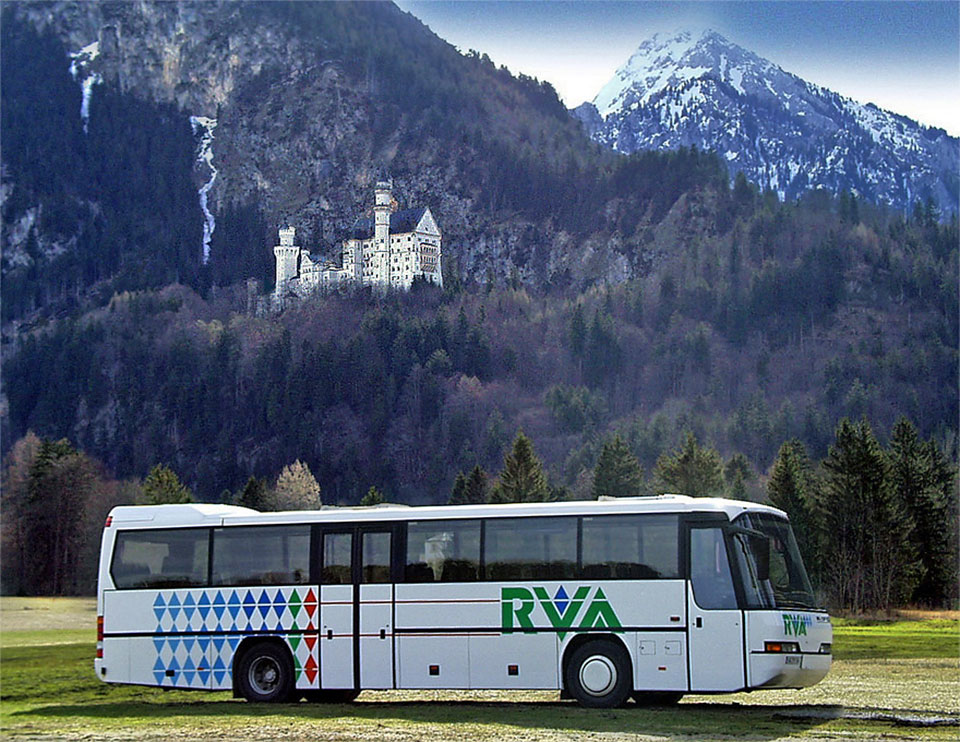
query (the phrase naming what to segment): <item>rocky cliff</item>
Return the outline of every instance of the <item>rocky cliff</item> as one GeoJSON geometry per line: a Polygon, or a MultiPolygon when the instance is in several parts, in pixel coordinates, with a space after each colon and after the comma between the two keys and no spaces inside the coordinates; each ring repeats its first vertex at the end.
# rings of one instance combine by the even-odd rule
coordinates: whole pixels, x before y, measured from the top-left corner
{"type": "MultiPolygon", "coordinates": [[[[599,182],[611,158],[598,152],[567,114],[549,85],[514,76],[476,55],[463,56],[391,3],[140,2],[10,3],[12,19],[60,42],[77,90],[76,119],[96,136],[98,106],[107,92],[121,96],[134,111],[140,102],[171,106],[194,125],[193,188],[199,192],[193,220],[206,221],[207,237],[192,235],[191,266],[176,274],[216,283],[243,277],[222,267],[250,247],[233,243],[224,220],[230,209],[245,205],[259,212],[266,235],[259,235],[258,271],[269,265],[270,240],[283,222],[296,227],[308,250],[335,255],[341,231],[371,205],[371,185],[379,174],[390,174],[403,205],[430,205],[444,230],[445,262],[455,274],[466,279],[513,276],[529,283],[619,281],[629,276],[637,260],[624,253],[623,238],[602,216],[611,189],[599,182]],[[566,194],[580,191],[580,205],[566,194]],[[581,194],[594,190],[587,204],[581,194]]],[[[6,238],[12,253],[24,254],[29,229],[12,229],[35,203],[21,193],[20,207],[5,206],[6,238]]],[[[23,176],[16,167],[4,164],[8,193],[23,176]]],[[[649,209],[649,199],[631,206],[641,214],[649,209]]],[[[85,197],[96,211],[97,195],[85,197]]],[[[39,232],[40,245],[53,243],[39,232]]]]}

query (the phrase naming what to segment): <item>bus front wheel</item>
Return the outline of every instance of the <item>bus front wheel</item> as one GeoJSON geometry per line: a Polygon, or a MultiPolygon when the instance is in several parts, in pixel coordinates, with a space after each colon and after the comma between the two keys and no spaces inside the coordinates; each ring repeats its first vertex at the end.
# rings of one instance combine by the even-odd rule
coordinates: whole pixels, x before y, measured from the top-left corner
{"type": "Polygon", "coordinates": [[[632,681],[629,658],[625,649],[616,642],[608,640],[597,640],[586,643],[574,650],[566,666],[565,675],[566,687],[575,700],[585,707],[596,708],[613,708],[623,706],[632,691],[632,681]]]}
{"type": "Polygon", "coordinates": [[[244,652],[236,669],[235,676],[240,695],[250,702],[283,702],[289,699],[294,687],[294,669],[289,653],[283,647],[271,642],[260,642],[244,652]]]}

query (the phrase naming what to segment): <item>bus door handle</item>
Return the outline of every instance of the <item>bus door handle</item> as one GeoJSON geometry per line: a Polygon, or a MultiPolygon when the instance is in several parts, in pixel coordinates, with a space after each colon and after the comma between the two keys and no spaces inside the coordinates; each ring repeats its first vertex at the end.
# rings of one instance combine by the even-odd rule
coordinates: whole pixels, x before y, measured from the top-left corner
{"type": "Polygon", "coordinates": [[[327,636],[328,640],[332,640],[333,638],[333,632],[332,628],[328,628],[327,631],[327,636]]]}
{"type": "Polygon", "coordinates": [[[380,632],[380,639],[385,639],[386,637],[386,629],[381,627],[380,632]]]}
{"type": "Polygon", "coordinates": [[[702,628],[702,617],[698,616],[695,619],[695,624],[696,628],[702,628]]]}

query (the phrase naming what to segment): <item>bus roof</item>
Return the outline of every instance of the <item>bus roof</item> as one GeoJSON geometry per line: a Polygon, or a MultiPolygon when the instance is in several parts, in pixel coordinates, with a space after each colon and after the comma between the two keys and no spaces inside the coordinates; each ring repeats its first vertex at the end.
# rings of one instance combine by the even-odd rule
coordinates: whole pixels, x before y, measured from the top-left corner
{"type": "Polygon", "coordinates": [[[764,512],[786,518],[784,511],[762,504],[718,498],[704,498],[681,495],[660,495],[651,497],[627,497],[561,502],[466,505],[418,506],[386,504],[369,507],[343,507],[325,506],[317,510],[262,512],[238,506],[214,504],[188,504],[115,507],[110,514],[115,525],[136,528],[268,524],[359,522],[375,522],[461,518],[566,515],[603,515],[607,514],[708,512],[725,513],[730,520],[745,512],[764,512]]]}

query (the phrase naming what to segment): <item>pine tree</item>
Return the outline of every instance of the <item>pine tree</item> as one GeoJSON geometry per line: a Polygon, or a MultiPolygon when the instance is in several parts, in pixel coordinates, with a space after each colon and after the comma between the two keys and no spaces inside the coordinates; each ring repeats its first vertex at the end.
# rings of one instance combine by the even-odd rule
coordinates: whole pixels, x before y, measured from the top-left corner
{"type": "Polygon", "coordinates": [[[823,463],[825,474],[818,504],[818,520],[824,581],[832,599],[839,607],[856,612],[869,609],[888,608],[909,597],[918,581],[920,566],[912,540],[913,523],[907,510],[902,505],[889,475],[887,459],[866,420],[853,424],[845,417],[837,427],[835,444],[831,446],[823,463]]]}
{"type": "Polygon", "coordinates": [[[812,577],[816,578],[818,565],[815,520],[815,486],[811,464],[805,448],[801,441],[795,439],[784,443],[781,447],[771,470],[767,488],[768,497],[771,504],[787,513],[791,521],[792,526],[804,563],[812,577]]]}
{"type": "Polygon", "coordinates": [[[146,504],[180,504],[194,502],[189,489],[180,480],[176,473],[166,465],[158,464],[152,468],[143,483],[143,494],[146,504]]]}
{"type": "Polygon", "coordinates": [[[462,471],[459,471],[454,483],[451,494],[448,501],[448,504],[453,505],[460,505],[465,504],[465,492],[467,480],[462,471]]]}
{"type": "Polygon", "coordinates": [[[699,496],[709,496],[721,493],[723,488],[721,460],[719,454],[712,448],[699,446],[693,432],[688,432],[682,448],[674,454],[664,453],[658,458],[655,471],[655,477],[663,491],[699,496]]]}
{"type": "Polygon", "coordinates": [[[728,488],[732,488],[733,484],[738,480],[744,483],[754,480],[754,473],[747,459],[743,454],[738,452],[732,456],[724,467],[723,474],[724,480],[728,488]]]}
{"type": "Polygon", "coordinates": [[[83,523],[86,506],[97,486],[98,476],[93,462],[64,439],[58,441],[42,440],[30,469],[24,508],[24,581],[22,586],[27,593],[60,595],[77,593],[77,558],[83,546],[83,523]]]}
{"type": "Polygon", "coordinates": [[[479,465],[475,465],[467,479],[464,494],[464,501],[468,504],[480,504],[487,501],[487,474],[479,465]]]}
{"type": "Polygon", "coordinates": [[[297,510],[318,509],[321,505],[321,493],[320,486],[307,465],[298,460],[285,467],[279,475],[273,496],[273,505],[275,510],[297,510]]]}
{"type": "Polygon", "coordinates": [[[956,574],[954,552],[950,545],[955,521],[950,518],[949,498],[954,492],[951,467],[943,467],[945,461],[935,445],[922,442],[910,421],[902,416],[895,424],[891,433],[889,451],[890,476],[897,499],[905,506],[915,525],[911,539],[922,565],[920,580],[913,597],[917,601],[933,605],[943,605],[951,594],[956,574]],[[946,469],[946,479],[941,474],[946,469]]]}
{"type": "Polygon", "coordinates": [[[643,472],[638,460],[620,436],[616,435],[613,440],[604,443],[594,472],[593,491],[594,498],[601,495],[614,496],[640,496],[643,485],[643,472]]]}
{"type": "Polygon", "coordinates": [[[269,499],[269,495],[265,479],[250,476],[244,487],[238,495],[235,501],[236,505],[260,511],[266,511],[271,509],[269,499]]]}
{"type": "Polygon", "coordinates": [[[360,506],[375,506],[384,502],[384,496],[375,486],[371,486],[367,492],[360,501],[360,506]]]}
{"type": "Polygon", "coordinates": [[[549,488],[541,463],[534,453],[532,442],[520,431],[515,438],[511,451],[505,456],[503,468],[500,475],[498,484],[491,496],[491,502],[541,502],[549,499],[549,488]]]}

